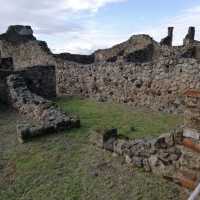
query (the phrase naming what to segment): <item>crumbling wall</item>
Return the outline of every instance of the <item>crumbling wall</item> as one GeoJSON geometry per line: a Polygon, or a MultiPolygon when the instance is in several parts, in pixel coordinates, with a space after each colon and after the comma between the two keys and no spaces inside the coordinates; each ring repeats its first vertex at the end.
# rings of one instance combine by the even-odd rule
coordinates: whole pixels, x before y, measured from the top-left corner
{"type": "MultiPolygon", "coordinates": [[[[57,94],[62,95],[75,95],[89,97],[104,101],[111,101],[127,103],[136,106],[146,106],[158,110],[172,112],[183,111],[182,93],[189,89],[199,89],[200,85],[200,80],[199,72],[200,68],[198,56],[200,46],[198,41],[190,41],[191,44],[182,46],[174,47],[171,46],[172,38],[172,27],[168,35],[170,38],[169,45],[161,45],[145,34],[131,37],[128,41],[115,46],[106,50],[101,50],[94,53],[95,61],[99,61],[91,64],[82,64],[75,62],[71,62],[65,57],[52,54],[45,43],[33,39],[28,39],[24,42],[14,42],[7,39],[0,39],[0,48],[3,56],[13,57],[15,69],[21,69],[37,65],[54,65],[56,69],[57,94]]],[[[40,81],[44,84],[47,79],[45,87],[52,82],[44,75],[44,81],[41,77],[40,81]]],[[[46,94],[44,90],[40,93],[46,94]]],[[[30,33],[29,28],[27,33],[30,33]]],[[[43,71],[41,66],[40,71],[43,71]]],[[[37,83],[37,78],[34,79],[37,83]]],[[[77,57],[75,60],[81,58],[77,57]]]]}
{"type": "Polygon", "coordinates": [[[56,97],[56,78],[55,67],[53,66],[34,66],[26,69],[17,71],[11,70],[1,69],[0,67],[0,101],[4,103],[8,103],[8,90],[6,80],[7,77],[12,74],[18,74],[22,76],[26,82],[27,85],[30,90],[36,94],[37,94],[45,98],[52,99],[50,98],[56,97]]]}
{"type": "Polygon", "coordinates": [[[184,58],[180,59],[167,58],[163,58],[158,61],[160,62],[152,63],[137,64],[129,63],[105,63],[103,64],[82,66],[72,63],[63,63],[62,67],[57,68],[57,82],[60,94],[78,95],[95,98],[102,101],[112,100],[116,102],[127,103],[136,106],[146,106],[158,110],[170,112],[181,111],[183,107],[182,95],[184,91],[190,88],[197,89],[200,87],[200,64],[194,59],[188,59],[184,58]]]}
{"type": "Polygon", "coordinates": [[[38,66],[34,66],[27,68],[27,69],[15,72],[16,74],[20,74],[24,79],[25,80],[28,87],[31,91],[45,98],[52,99],[50,98],[56,97],[56,77],[55,66],[44,66],[40,65],[38,66]]]}
{"type": "Polygon", "coordinates": [[[102,50],[99,50],[94,53],[95,61],[96,62],[115,62],[119,60],[124,61],[141,63],[151,61],[156,59],[159,57],[160,49],[159,44],[150,37],[151,36],[145,35],[134,35],[127,41],[120,44],[116,45],[111,48],[102,50]]]}
{"type": "Polygon", "coordinates": [[[32,91],[29,88],[23,74],[17,73],[19,74],[12,74],[7,77],[7,82],[9,98],[10,103],[18,112],[26,117],[29,121],[25,123],[20,123],[17,128],[18,139],[20,142],[24,142],[34,137],[57,132],[62,131],[73,128],[78,128],[80,125],[80,121],[76,118],[68,115],[54,106],[52,102],[36,94],[32,91]]]}
{"type": "Polygon", "coordinates": [[[13,73],[13,69],[14,69],[13,65],[12,58],[1,58],[1,50],[0,52],[0,102],[5,103],[9,102],[8,101],[8,95],[7,90],[6,77],[12,73],[13,73]]]}
{"type": "Polygon", "coordinates": [[[21,43],[17,43],[3,40],[0,40],[0,50],[2,53],[2,57],[12,57],[13,59],[14,66],[15,70],[19,70],[22,69],[36,65],[54,65],[55,63],[53,56],[47,51],[46,50],[44,44],[39,42],[40,41],[29,41],[21,43]]]}
{"type": "Polygon", "coordinates": [[[7,71],[3,70],[0,69],[0,102],[6,104],[7,104],[8,100],[7,86],[6,81],[6,77],[11,74],[11,71],[7,71]]]}
{"type": "Polygon", "coordinates": [[[94,54],[90,55],[81,55],[77,54],[65,53],[60,53],[62,54],[57,54],[53,55],[56,57],[54,58],[59,58],[63,60],[74,62],[76,62],[82,64],[90,64],[94,63],[95,59],[94,61],[94,54]]]}

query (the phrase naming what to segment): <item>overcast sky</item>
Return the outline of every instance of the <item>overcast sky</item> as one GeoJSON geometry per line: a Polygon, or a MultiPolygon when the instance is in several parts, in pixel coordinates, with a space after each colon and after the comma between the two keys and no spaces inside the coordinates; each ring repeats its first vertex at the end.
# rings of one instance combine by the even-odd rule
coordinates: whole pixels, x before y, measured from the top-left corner
{"type": "Polygon", "coordinates": [[[200,0],[141,0],[55,0],[0,0],[0,17],[1,21],[0,26],[0,33],[5,32],[8,26],[16,24],[31,25],[38,39],[47,41],[50,48],[55,52],[66,52],[86,54],[90,53],[96,49],[109,47],[113,45],[126,40],[133,34],[144,33],[150,34],[154,39],[158,41],[166,35],[167,26],[175,26],[174,44],[180,44],[187,31],[188,26],[196,26],[196,39],[200,39],[200,0]]]}

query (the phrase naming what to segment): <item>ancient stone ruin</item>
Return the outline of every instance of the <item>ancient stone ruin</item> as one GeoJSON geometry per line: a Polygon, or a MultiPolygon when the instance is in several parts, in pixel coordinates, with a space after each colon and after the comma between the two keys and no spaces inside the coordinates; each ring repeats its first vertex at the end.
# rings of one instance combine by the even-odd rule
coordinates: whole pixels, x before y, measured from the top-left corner
{"type": "Polygon", "coordinates": [[[193,191],[200,179],[200,161],[199,157],[200,147],[200,52],[200,42],[195,40],[195,28],[190,26],[182,46],[173,46],[173,27],[168,27],[168,35],[159,43],[147,35],[134,35],[127,41],[107,49],[98,50],[90,55],[76,55],[67,53],[53,54],[45,42],[36,39],[30,26],[10,26],[5,34],[0,35],[0,84],[0,101],[11,105],[26,118],[25,122],[17,124],[18,139],[23,142],[33,137],[45,134],[52,133],[80,126],[80,121],[76,117],[68,115],[55,107],[50,99],[58,95],[80,96],[95,99],[99,101],[110,101],[128,104],[137,107],[147,107],[154,110],[175,113],[184,113],[184,125],[158,138],[137,140],[122,137],[118,134],[116,129],[95,131],[90,141],[100,147],[124,157],[128,163],[169,179],[193,191]]]}
{"type": "Polygon", "coordinates": [[[162,45],[172,46],[173,38],[173,31],[174,27],[169,27],[168,30],[168,36],[162,39],[160,43],[162,45]]]}
{"type": "Polygon", "coordinates": [[[163,177],[168,180],[172,181],[187,189],[190,191],[194,190],[198,185],[200,181],[200,159],[199,155],[200,151],[200,91],[194,90],[189,90],[184,93],[185,110],[184,115],[184,125],[175,129],[168,133],[164,134],[157,138],[149,139],[130,139],[122,135],[118,134],[117,129],[105,130],[103,129],[97,130],[91,135],[90,142],[100,148],[104,149],[120,156],[123,156],[126,162],[131,166],[142,168],[146,171],[163,177]]]}
{"type": "Polygon", "coordinates": [[[183,42],[185,46],[186,45],[189,45],[194,43],[195,39],[195,27],[189,27],[188,33],[187,33],[186,37],[185,37],[183,42]]]}
{"type": "Polygon", "coordinates": [[[56,97],[56,91],[55,66],[35,66],[22,70],[15,71],[13,67],[11,58],[1,58],[0,69],[0,73],[1,77],[0,82],[0,101],[7,104],[12,106],[15,109],[23,116],[25,121],[20,121],[17,126],[17,130],[18,140],[22,143],[34,137],[66,130],[68,129],[80,127],[80,120],[75,117],[67,115],[67,114],[60,110],[53,104],[51,100],[46,100],[56,97]]]}
{"type": "MultiPolygon", "coordinates": [[[[19,40],[22,36],[20,30],[20,25],[16,28],[11,26],[6,33],[0,36],[0,50],[2,53],[2,57],[12,57],[15,70],[17,70],[37,65],[53,65],[56,69],[56,87],[58,95],[75,95],[93,98],[100,101],[112,101],[122,103],[126,103],[135,106],[144,106],[156,110],[174,113],[184,111],[183,93],[189,89],[199,89],[200,85],[199,69],[200,51],[200,43],[195,40],[188,45],[184,42],[183,46],[171,46],[173,32],[173,28],[169,26],[169,34],[167,38],[170,38],[168,45],[163,45],[153,40],[149,35],[135,35],[125,42],[108,49],[103,50],[99,50],[88,56],[63,53],[54,55],[50,50],[45,42],[39,41],[33,36],[30,36],[32,28],[21,27],[22,30],[27,29],[28,37],[24,40],[19,40]]],[[[194,29],[189,27],[189,32],[186,37],[191,41],[194,37],[194,29]]]]}

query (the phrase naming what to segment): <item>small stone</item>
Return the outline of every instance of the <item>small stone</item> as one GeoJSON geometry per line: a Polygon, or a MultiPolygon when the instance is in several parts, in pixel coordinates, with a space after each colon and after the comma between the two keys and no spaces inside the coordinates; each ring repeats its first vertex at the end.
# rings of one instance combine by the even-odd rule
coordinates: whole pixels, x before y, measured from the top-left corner
{"type": "Polygon", "coordinates": [[[112,129],[104,130],[106,129],[100,130],[102,129],[98,130],[97,130],[92,133],[90,140],[91,143],[96,145],[101,148],[103,148],[109,151],[114,151],[114,144],[117,139],[117,129],[112,129]]]}

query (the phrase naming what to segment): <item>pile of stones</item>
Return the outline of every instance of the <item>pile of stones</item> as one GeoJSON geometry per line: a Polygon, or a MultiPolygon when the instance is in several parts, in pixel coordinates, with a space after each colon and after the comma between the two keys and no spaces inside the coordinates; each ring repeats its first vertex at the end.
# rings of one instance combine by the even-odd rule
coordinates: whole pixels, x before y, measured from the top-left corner
{"type": "Polygon", "coordinates": [[[98,130],[93,133],[91,137],[91,142],[99,147],[117,154],[124,157],[127,163],[140,168],[144,168],[146,171],[155,173],[156,174],[164,176],[164,177],[173,178],[175,168],[177,163],[180,159],[182,154],[180,150],[176,145],[181,144],[182,140],[182,130],[178,129],[174,130],[172,134],[165,134],[156,139],[133,139],[125,138],[119,135],[118,134],[116,129],[109,130],[98,130]]]}
{"type": "Polygon", "coordinates": [[[70,116],[65,113],[57,108],[51,101],[47,100],[40,96],[30,91],[23,77],[19,74],[13,74],[7,77],[7,84],[8,88],[9,98],[13,107],[21,114],[25,116],[29,121],[28,123],[22,123],[18,124],[17,130],[18,138],[20,142],[25,142],[25,141],[34,137],[46,134],[54,133],[60,131],[72,128],[80,128],[80,121],[78,118],[70,116]],[[30,124],[30,119],[37,123],[33,125],[30,124]]]}
{"type": "Polygon", "coordinates": [[[185,101],[186,109],[184,115],[184,125],[176,128],[168,133],[164,134],[157,138],[151,139],[130,139],[120,135],[117,133],[117,129],[105,130],[96,130],[91,136],[91,143],[99,147],[116,154],[124,157],[125,161],[132,166],[138,167],[157,175],[161,176],[178,184],[185,188],[190,189],[186,191],[193,191],[200,181],[200,129],[199,125],[200,123],[200,92],[196,90],[189,90],[185,92],[185,101]]]}
{"type": "MultiPolygon", "coordinates": [[[[91,136],[90,141],[92,144],[118,155],[123,156],[126,163],[133,167],[141,168],[158,176],[160,176],[177,184],[185,188],[187,192],[194,190],[200,180],[200,163],[199,152],[193,151],[190,147],[195,144],[191,142],[190,146],[187,143],[188,138],[183,137],[183,127],[179,127],[171,131],[170,133],[161,135],[161,136],[155,139],[130,139],[120,135],[117,133],[117,129],[105,130],[96,130],[91,136]]],[[[199,147],[200,143],[194,145],[199,147]]]]}

